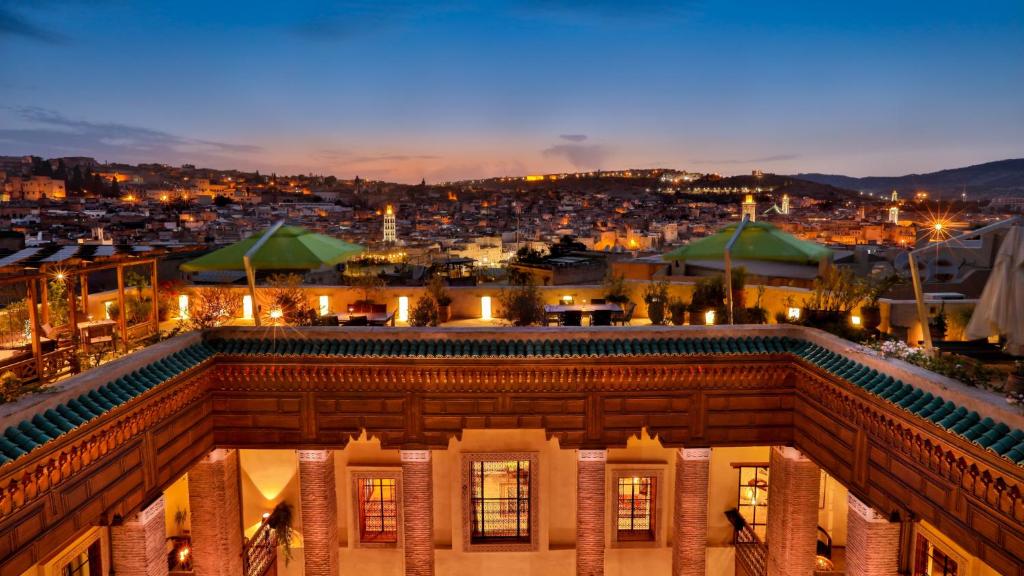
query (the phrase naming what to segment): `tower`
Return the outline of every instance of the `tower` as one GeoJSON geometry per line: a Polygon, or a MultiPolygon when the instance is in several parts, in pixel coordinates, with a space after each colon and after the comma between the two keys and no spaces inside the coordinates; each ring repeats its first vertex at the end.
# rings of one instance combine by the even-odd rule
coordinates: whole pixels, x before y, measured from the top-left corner
{"type": "Polygon", "coordinates": [[[388,204],[385,208],[383,230],[383,241],[386,243],[397,243],[396,224],[396,216],[392,205],[388,204]]]}
{"type": "Polygon", "coordinates": [[[891,194],[891,201],[894,203],[898,202],[899,200],[898,192],[894,189],[891,194]]]}
{"type": "Polygon", "coordinates": [[[899,220],[899,208],[894,205],[889,208],[888,222],[894,224],[898,224],[899,220]]]}
{"type": "Polygon", "coordinates": [[[782,198],[781,213],[785,215],[790,215],[790,199],[788,194],[784,194],[782,198]]]}
{"type": "Polygon", "coordinates": [[[752,194],[747,194],[741,206],[742,210],[741,213],[741,217],[747,217],[751,223],[752,222],[756,221],[756,203],[752,194]]]}

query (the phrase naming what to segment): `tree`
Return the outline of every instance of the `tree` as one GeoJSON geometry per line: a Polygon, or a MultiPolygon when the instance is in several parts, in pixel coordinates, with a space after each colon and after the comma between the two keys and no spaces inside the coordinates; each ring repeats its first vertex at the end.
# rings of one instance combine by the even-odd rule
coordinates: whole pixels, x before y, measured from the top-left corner
{"type": "Polygon", "coordinates": [[[219,194],[214,197],[213,202],[216,207],[222,208],[228,206],[233,202],[228,198],[219,194]]]}
{"type": "Polygon", "coordinates": [[[228,286],[212,286],[208,287],[196,288],[190,292],[190,301],[189,316],[183,323],[187,329],[201,330],[222,325],[234,317],[241,306],[242,298],[238,291],[228,286]]]}
{"type": "Polygon", "coordinates": [[[566,235],[561,237],[558,243],[551,245],[550,250],[550,255],[553,257],[565,256],[574,252],[586,251],[587,249],[585,245],[578,241],[575,236],[570,235],[566,235]]]}
{"type": "Polygon", "coordinates": [[[268,279],[268,292],[270,296],[271,305],[266,315],[271,324],[278,323],[294,326],[312,325],[319,315],[308,305],[302,285],[302,276],[298,274],[273,274],[268,279]]]}
{"type": "Polygon", "coordinates": [[[541,293],[535,282],[528,281],[515,285],[501,291],[498,298],[504,311],[504,317],[516,326],[526,326],[540,324],[544,321],[545,316],[543,300],[541,293]]]}

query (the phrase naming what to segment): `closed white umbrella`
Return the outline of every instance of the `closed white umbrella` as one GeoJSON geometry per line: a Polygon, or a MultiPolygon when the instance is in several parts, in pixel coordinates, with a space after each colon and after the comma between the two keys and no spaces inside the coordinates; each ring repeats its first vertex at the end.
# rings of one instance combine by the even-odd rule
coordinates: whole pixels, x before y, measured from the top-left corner
{"type": "Polygon", "coordinates": [[[1010,228],[997,254],[993,269],[965,331],[966,339],[975,339],[986,338],[995,334],[1007,336],[1007,351],[1014,355],[1024,355],[1024,229],[1015,225],[1010,228]]]}

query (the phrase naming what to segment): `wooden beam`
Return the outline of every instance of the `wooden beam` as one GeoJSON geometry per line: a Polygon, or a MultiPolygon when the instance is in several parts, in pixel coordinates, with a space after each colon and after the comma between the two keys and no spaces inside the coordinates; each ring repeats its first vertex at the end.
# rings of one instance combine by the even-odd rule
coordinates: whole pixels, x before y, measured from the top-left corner
{"type": "Polygon", "coordinates": [[[118,265],[116,269],[118,288],[118,294],[119,316],[118,320],[119,324],[124,352],[128,352],[127,314],[125,303],[124,274],[124,270],[123,265],[118,265]]]}
{"type": "Polygon", "coordinates": [[[31,347],[35,362],[37,378],[40,383],[45,382],[43,371],[42,354],[40,340],[40,326],[37,307],[38,295],[38,278],[32,278],[28,284],[29,315],[31,336],[31,347]]]}

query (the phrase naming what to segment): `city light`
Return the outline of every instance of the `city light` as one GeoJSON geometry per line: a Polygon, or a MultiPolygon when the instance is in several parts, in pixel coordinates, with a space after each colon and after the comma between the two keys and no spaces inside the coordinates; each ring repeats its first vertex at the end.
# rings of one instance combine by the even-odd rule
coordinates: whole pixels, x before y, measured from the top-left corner
{"type": "Polygon", "coordinates": [[[408,322],[409,318],[409,296],[399,296],[398,301],[398,321],[403,322],[408,322]]]}
{"type": "Polygon", "coordinates": [[[484,320],[492,320],[492,300],[490,296],[481,296],[481,318],[484,320]]]}

